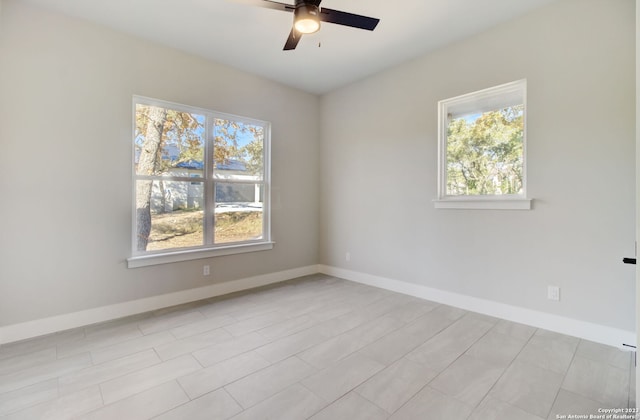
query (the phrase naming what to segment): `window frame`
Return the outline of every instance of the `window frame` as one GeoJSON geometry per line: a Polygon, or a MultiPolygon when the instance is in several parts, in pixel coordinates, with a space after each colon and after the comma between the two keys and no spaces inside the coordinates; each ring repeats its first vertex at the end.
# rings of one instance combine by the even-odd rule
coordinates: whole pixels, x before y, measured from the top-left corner
{"type": "Polygon", "coordinates": [[[142,96],[134,95],[132,101],[132,138],[131,142],[132,152],[131,162],[132,180],[132,194],[131,253],[127,261],[128,269],[146,266],[260,251],[272,249],[274,244],[271,237],[271,124],[266,121],[216,111],[142,96]],[[203,244],[198,246],[149,251],[137,251],[136,185],[138,180],[159,179],[180,182],[194,182],[194,178],[190,176],[137,175],[135,165],[135,156],[136,108],[138,104],[165,108],[205,116],[204,147],[204,164],[202,181],[195,181],[202,184],[203,192],[203,244]],[[230,120],[249,125],[260,126],[264,129],[263,148],[263,166],[262,179],[258,182],[217,178],[213,162],[214,152],[214,131],[216,119],[230,120]],[[217,183],[244,185],[258,183],[262,185],[262,213],[263,233],[260,239],[215,244],[215,221],[214,223],[216,203],[215,196],[217,183]]]}
{"type": "MultiPolygon", "coordinates": [[[[516,81],[449,98],[438,102],[438,197],[434,202],[434,207],[438,209],[521,210],[530,210],[532,200],[527,197],[527,82],[525,78],[516,81]],[[447,137],[450,108],[485,102],[491,102],[491,99],[496,99],[496,103],[506,103],[505,95],[510,95],[515,93],[521,95],[524,107],[523,116],[524,121],[523,142],[522,193],[505,195],[447,195],[447,137]]],[[[476,112],[487,112],[488,110],[481,109],[476,112]]]]}

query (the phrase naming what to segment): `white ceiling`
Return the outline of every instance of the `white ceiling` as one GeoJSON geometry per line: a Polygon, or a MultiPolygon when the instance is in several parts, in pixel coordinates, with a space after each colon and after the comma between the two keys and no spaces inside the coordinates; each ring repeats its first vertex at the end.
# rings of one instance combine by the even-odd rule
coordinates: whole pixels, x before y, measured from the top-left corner
{"type": "MultiPolygon", "coordinates": [[[[321,94],[479,32],[556,0],[324,0],[320,6],[380,18],[380,23],[373,32],[325,23],[318,33],[304,36],[294,51],[281,51],[291,28],[293,14],[234,2],[230,0],[21,0],[105,25],[114,29],[129,33],[313,93],[321,94]]],[[[295,0],[280,0],[292,4],[295,0]]]]}

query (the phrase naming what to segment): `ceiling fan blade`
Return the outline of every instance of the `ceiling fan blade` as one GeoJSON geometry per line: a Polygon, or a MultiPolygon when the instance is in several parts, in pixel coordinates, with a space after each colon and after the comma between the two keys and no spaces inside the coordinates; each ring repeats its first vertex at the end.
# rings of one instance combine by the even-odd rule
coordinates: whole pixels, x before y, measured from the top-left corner
{"type": "Polygon", "coordinates": [[[341,11],[325,8],[320,8],[320,20],[326,22],[336,24],[373,31],[380,21],[380,19],[359,15],[341,11]]]}
{"type": "Polygon", "coordinates": [[[236,3],[241,3],[270,9],[277,10],[292,12],[295,10],[295,6],[290,4],[282,3],[270,0],[230,0],[236,3]]]}
{"type": "Polygon", "coordinates": [[[302,36],[303,35],[294,29],[293,27],[283,49],[284,50],[294,50],[299,42],[302,36]]]}

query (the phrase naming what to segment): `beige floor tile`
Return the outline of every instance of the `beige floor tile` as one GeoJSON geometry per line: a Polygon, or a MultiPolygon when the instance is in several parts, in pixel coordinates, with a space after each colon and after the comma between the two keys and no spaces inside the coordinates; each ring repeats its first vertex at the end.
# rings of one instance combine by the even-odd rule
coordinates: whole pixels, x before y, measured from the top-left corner
{"type": "Polygon", "coordinates": [[[514,338],[527,341],[533,336],[537,330],[535,327],[530,326],[509,321],[505,320],[501,320],[494,326],[493,330],[498,333],[502,334],[507,335],[514,338]]]}
{"type": "Polygon", "coordinates": [[[617,368],[607,364],[602,363],[576,356],[573,361],[562,385],[563,389],[570,391],[574,393],[600,402],[608,407],[625,407],[628,403],[629,375],[629,371],[617,368]]]}
{"type": "Polygon", "coordinates": [[[179,406],[159,416],[154,418],[154,420],[223,420],[229,419],[243,410],[234,399],[222,389],[211,392],[189,402],[179,406]]]}
{"type": "Polygon", "coordinates": [[[210,331],[163,344],[153,347],[162,360],[167,360],[191,353],[201,349],[232,340],[234,337],[222,328],[221,328],[210,331]]]}
{"type": "Polygon", "coordinates": [[[482,401],[489,391],[505,371],[506,367],[492,364],[480,359],[465,355],[463,355],[451,365],[429,384],[429,386],[466,404],[473,407],[477,405],[482,401]]]}
{"type": "Polygon", "coordinates": [[[190,310],[186,312],[174,312],[150,318],[139,323],[138,326],[142,333],[146,335],[156,332],[168,330],[194,322],[200,321],[204,319],[204,315],[200,311],[194,310],[190,310]]]}
{"type": "Polygon", "coordinates": [[[124,375],[133,372],[161,363],[161,361],[157,355],[153,350],[147,350],[142,352],[96,365],[85,368],[59,377],[58,382],[61,395],[72,393],[124,375]]]}
{"type": "Polygon", "coordinates": [[[0,417],[32,406],[47,401],[52,400],[58,397],[58,384],[56,379],[51,379],[46,381],[32,385],[9,392],[0,394],[0,417]]]}
{"type": "Polygon", "coordinates": [[[319,331],[314,327],[277,340],[262,346],[256,349],[259,354],[272,363],[276,363],[321,343],[329,339],[333,336],[330,332],[323,332],[319,331]]]}
{"type": "Polygon", "coordinates": [[[463,317],[410,353],[406,357],[439,372],[443,370],[465,352],[489,330],[493,325],[484,321],[468,317],[463,317]]]}
{"type": "Polygon", "coordinates": [[[605,363],[620,369],[628,369],[632,356],[632,351],[626,351],[610,346],[585,340],[581,340],[576,351],[576,356],[578,356],[598,362],[605,363]]]}
{"type": "Polygon", "coordinates": [[[425,342],[423,338],[418,335],[411,334],[402,330],[398,330],[393,332],[370,344],[362,348],[359,353],[376,361],[384,365],[390,365],[398,360],[402,358],[425,342]]]}
{"type": "Polygon", "coordinates": [[[315,372],[314,368],[295,357],[292,357],[283,361],[270,366],[243,378],[224,387],[243,408],[248,408],[266,399],[296,383],[302,380],[315,372]]]}
{"type": "Polygon", "coordinates": [[[296,384],[276,394],[234,417],[233,420],[257,420],[261,419],[294,420],[306,419],[324,407],[326,403],[307,389],[300,385],[296,384]]]}
{"type": "Polygon", "coordinates": [[[597,411],[602,408],[610,408],[608,407],[604,407],[602,403],[590,399],[563,389],[560,389],[550,413],[548,419],[556,420],[563,417],[568,418],[569,415],[580,416],[586,416],[587,419],[591,415],[597,416],[603,413],[597,411]]]}
{"type": "Polygon", "coordinates": [[[298,354],[299,358],[313,366],[320,369],[330,366],[353,353],[364,346],[361,341],[347,333],[332,338],[314,346],[298,354]]]}
{"type": "Polygon", "coordinates": [[[439,305],[434,309],[419,317],[405,326],[385,336],[361,350],[361,353],[385,365],[389,365],[403,357],[452,324],[466,313],[465,311],[445,305],[439,305]]]}
{"type": "Polygon", "coordinates": [[[521,409],[499,400],[487,398],[474,411],[468,420],[544,420],[540,417],[536,416],[521,409]]]}
{"type": "Polygon", "coordinates": [[[224,329],[232,335],[236,337],[250,333],[286,320],[289,319],[281,311],[273,311],[273,305],[272,307],[272,311],[265,314],[226,325],[224,329]]]}
{"type": "Polygon", "coordinates": [[[330,405],[323,409],[309,420],[385,420],[389,416],[386,412],[371,402],[354,392],[350,392],[330,405]]]}
{"type": "Polygon", "coordinates": [[[306,314],[315,322],[319,323],[333,319],[344,315],[350,312],[354,309],[347,301],[346,303],[343,296],[343,299],[336,299],[336,301],[330,302],[318,309],[313,310],[307,313],[306,314]]]}
{"type": "Polygon", "coordinates": [[[162,331],[157,333],[153,333],[145,336],[138,337],[117,343],[110,346],[100,348],[91,351],[91,356],[94,363],[99,364],[124,357],[160,346],[177,340],[167,331],[162,331]]]}
{"type": "Polygon", "coordinates": [[[194,352],[193,355],[203,366],[207,367],[249,351],[256,349],[268,343],[267,339],[257,333],[250,333],[243,336],[224,341],[218,344],[212,345],[194,352]]]}
{"type": "Polygon", "coordinates": [[[515,360],[488,395],[489,397],[511,404],[539,417],[546,418],[551,409],[563,379],[563,375],[558,373],[515,360]]]}
{"type": "Polygon", "coordinates": [[[0,394],[17,390],[21,388],[39,383],[91,366],[91,359],[89,353],[84,353],[78,355],[72,356],[41,364],[0,376],[0,394]]]}
{"type": "MultiPolygon", "coordinates": [[[[247,308],[241,309],[234,308],[226,314],[236,319],[240,322],[247,321],[254,318],[258,320],[272,315],[279,309],[274,305],[272,300],[267,302],[261,302],[255,303],[247,308]]],[[[279,306],[286,304],[282,301],[279,301],[279,306]]],[[[255,321],[251,321],[250,324],[255,321]]]]}
{"type": "Polygon", "coordinates": [[[366,398],[385,410],[390,414],[393,413],[411,398],[436,376],[437,372],[431,370],[416,362],[406,359],[402,359],[376,374],[356,388],[355,392],[366,398]]]}
{"type": "Polygon", "coordinates": [[[373,376],[385,367],[381,364],[358,354],[354,354],[332,366],[322,370],[306,379],[302,381],[303,385],[328,402],[333,402],[373,376]]]}
{"type": "Polygon", "coordinates": [[[142,336],[142,334],[135,324],[124,324],[97,332],[80,340],[62,343],[57,346],[57,354],[58,358],[62,358],[89,352],[101,348],[109,346],[142,336]]]}
{"type": "Polygon", "coordinates": [[[423,389],[411,399],[395,413],[389,418],[392,420],[433,420],[456,419],[466,419],[472,411],[472,408],[427,386],[423,389]]]}
{"type": "Polygon", "coordinates": [[[446,329],[460,319],[466,312],[446,306],[441,306],[423,315],[398,330],[404,332],[418,338],[424,342],[446,329]]]}
{"type": "Polygon", "coordinates": [[[100,386],[105,404],[109,404],[164,383],[186,375],[195,371],[201,369],[201,365],[190,355],[186,355],[181,357],[157,364],[102,383],[100,386]]]}
{"type": "Polygon", "coordinates": [[[53,400],[44,403],[38,404],[22,411],[17,412],[6,417],[2,420],[34,420],[38,419],[55,420],[65,420],[74,419],[79,416],[99,408],[103,406],[101,394],[98,387],[91,387],[71,394],[65,395],[53,400]]]}
{"type": "Polygon", "coordinates": [[[338,336],[329,339],[313,347],[298,354],[298,357],[318,368],[328,367],[387,334],[395,330],[402,325],[402,322],[394,318],[383,316],[346,332],[338,336]]]}
{"type": "Polygon", "coordinates": [[[173,336],[177,339],[180,339],[199,334],[214,330],[221,327],[235,323],[236,319],[227,315],[220,315],[202,319],[203,320],[192,322],[173,328],[169,330],[172,336],[173,336]]]}
{"type": "Polygon", "coordinates": [[[0,360],[12,357],[22,356],[43,350],[52,349],[61,344],[76,342],[80,342],[85,338],[85,334],[82,328],[75,329],[47,335],[11,343],[7,343],[0,345],[0,360]]]}
{"type": "Polygon", "coordinates": [[[210,300],[197,309],[206,317],[209,318],[221,316],[229,316],[230,312],[249,308],[256,305],[256,303],[252,301],[249,295],[237,296],[231,295],[221,296],[210,300]]]}
{"type": "Polygon", "coordinates": [[[178,381],[190,398],[195,398],[238,380],[255,372],[270,366],[270,363],[256,353],[251,351],[194,372],[178,379],[178,381]]]}
{"type": "Polygon", "coordinates": [[[495,365],[508,366],[523,349],[527,342],[527,340],[515,338],[512,336],[501,333],[492,328],[488,333],[478,340],[474,345],[469,348],[465,354],[495,365]]]}
{"type": "Polygon", "coordinates": [[[554,371],[563,374],[567,371],[576,351],[577,346],[580,340],[578,339],[547,331],[543,330],[538,330],[525,346],[516,359],[545,369],[554,371]]]}
{"type": "Polygon", "coordinates": [[[324,293],[320,292],[313,298],[301,299],[281,307],[277,310],[288,318],[295,318],[310,314],[311,313],[322,311],[339,296],[338,292],[332,291],[324,293]]]}
{"type": "Polygon", "coordinates": [[[361,325],[347,332],[350,335],[358,339],[364,345],[371,343],[390,333],[391,332],[396,330],[404,325],[404,323],[396,318],[384,315],[361,325]]]}
{"type": "Polygon", "coordinates": [[[31,367],[36,365],[54,361],[57,357],[56,348],[54,346],[30,353],[22,354],[0,359],[0,376],[9,374],[16,371],[31,367]]]}
{"type": "Polygon", "coordinates": [[[128,397],[79,417],[82,420],[105,420],[128,419],[149,419],[166,412],[190,401],[176,381],[171,381],[128,397]]]}
{"type": "Polygon", "coordinates": [[[416,320],[416,319],[438,307],[436,303],[418,299],[414,299],[405,303],[400,307],[389,312],[387,316],[397,319],[405,323],[409,323],[416,320]]]}
{"type": "Polygon", "coordinates": [[[261,329],[256,332],[270,340],[275,340],[304,330],[317,325],[317,321],[314,321],[310,316],[305,314],[279,322],[261,329]]]}

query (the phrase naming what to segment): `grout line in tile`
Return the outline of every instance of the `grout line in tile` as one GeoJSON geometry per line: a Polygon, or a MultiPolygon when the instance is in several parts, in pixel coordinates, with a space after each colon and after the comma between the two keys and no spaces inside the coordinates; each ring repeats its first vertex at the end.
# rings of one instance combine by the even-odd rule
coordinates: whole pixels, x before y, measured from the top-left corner
{"type": "MultiPolygon", "coordinates": [[[[518,358],[518,357],[526,347],[535,335],[538,329],[536,328],[532,335],[528,338],[523,346],[505,368],[502,373],[493,384],[485,394],[483,398],[474,406],[472,411],[470,415],[474,413],[487,398],[491,393],[491,392],[504,376],[512,365],[518,358]]],[[[496,323],[485,335],[495,328],[496,323]]],[[[503,401],[508,404],[511,403],[503,401]]],[[[526,363],[525,361],[521,363],[526,363]]],[[[557,399],[557,393],[556,396],[557,399]]],[[[555,398],[554,401],[555,404],[555,398]]]]}
{"type": "Polygon", "coordinates": [[[553,409],[557,401],[560,391],[560,390],[564,389],[562,388],[565,382],[567,376],[575,359],[580,343],[584,340],[580,340],[576,346],[572,355],[571,360],[569,363],[567,368],[563,375],[562,380],[560,383],[560,387],[559,387],[557,392],[549,410],[546,414],[546,417],[548,417],[553,409]]]}

